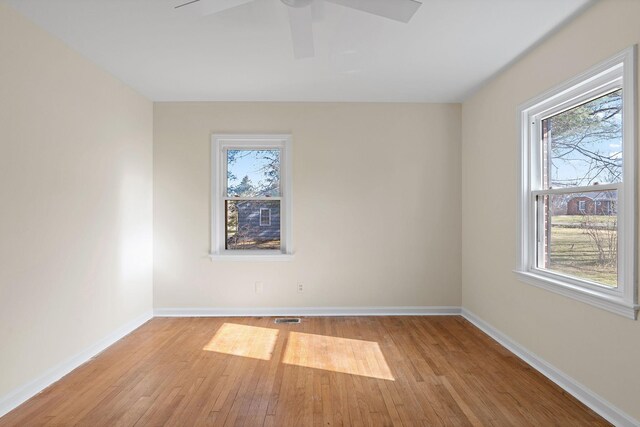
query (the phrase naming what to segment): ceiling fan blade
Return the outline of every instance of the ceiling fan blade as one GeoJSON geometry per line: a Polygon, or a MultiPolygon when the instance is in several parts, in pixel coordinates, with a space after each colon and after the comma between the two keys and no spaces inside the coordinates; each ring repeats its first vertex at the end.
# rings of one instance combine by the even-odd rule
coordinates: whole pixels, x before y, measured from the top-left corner
{"type": "Polygon", "coordinates": [[[176,6],[174,9],[178,9],[183,8],[202,16],[210,15],[248,3],[254,0],[190,0],[176,6]]]}
{"type": "Polygon", "coordinates": [[[300,59],[312,57],[315,55],[313,35],[313,20],[311,7],[287,7],[291,30],[294,55],[295,59],[300,59]]]}
{"type": "Polygon", "coordinates": [[[178,5],[174,7],[174,9],[178,9],[192,4],[201,1],[199,0],[191,0],[184,3],[178,5]]]}
{"type": "Polygon", "coordinates": [[[409,22],[422,3],[415,0],[325,0],[332,3],[359,10],[390,19],[406,23],[409,22]]]}

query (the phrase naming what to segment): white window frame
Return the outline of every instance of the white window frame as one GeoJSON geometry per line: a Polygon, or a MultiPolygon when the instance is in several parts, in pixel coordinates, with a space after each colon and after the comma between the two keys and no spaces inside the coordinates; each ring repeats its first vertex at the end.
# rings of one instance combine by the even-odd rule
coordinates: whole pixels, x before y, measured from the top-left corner
{"type": "MultiPolygon", "coordinates": [[[[517,264],[515,272],[521,281],[592,305],[635,320],[639,309],[638,300],[637,267],[637,213],[636,202],[637,172],[636,157],[637,135],[636,46],[633,46],[561,85],[521,105],[518,110],[520,149],[520,175],[518,193],[518,221],[517,264]],[[623,183],[597,186],[601,190],[618,189],[618,286],[614,289],[537,267],[536,260],[537,251],[536,194],[566,193],[565,189],[542,190],[541,168],[538,163],[541,159],[541,120],[600,96],[617,87],[621,87],[623,96],[623,183]]],[[[577,192],[593,190],[593,186],[573,187],[572,192],[577,192]]]]}
{"type": "Polygon", "coordinates": [[[271,226],[271,209],[269,208],[260,208],[259,211],[259,225],[262,226],[271,226]],[[262,218],[262,213],[263,211],[267,211],[268,215],[268,220],[263,223],[262,218]]]}
{"type": "Polygon", "coordinates": [[[241,261],[287,261],[293,259],[292,240],[292,158],[293,143],[291,135],[283,134],[213,134],[211,141],[211,243],[210,256],[212,260],[241,261]],[[228,250],[225,246],[225,219],[224,204],[227,197],[225,193],[227,180],[227,159],[225,154],[228,149],[254,150],[280,149],[280,197],[270,197],[264,199],[269,201],[280,200],[280,228],[281,250],[228,250]]]}

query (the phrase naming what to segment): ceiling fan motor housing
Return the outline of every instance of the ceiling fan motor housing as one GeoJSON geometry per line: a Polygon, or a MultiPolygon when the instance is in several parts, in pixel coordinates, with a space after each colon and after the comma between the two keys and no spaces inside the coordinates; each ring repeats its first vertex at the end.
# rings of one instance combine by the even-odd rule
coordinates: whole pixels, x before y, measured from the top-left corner
{"type": "Polygon", "coordinates": [[[315,0],[281,0],[284,4],[290,7],[298,8],[305,7],[309,6],[315,0]]]}

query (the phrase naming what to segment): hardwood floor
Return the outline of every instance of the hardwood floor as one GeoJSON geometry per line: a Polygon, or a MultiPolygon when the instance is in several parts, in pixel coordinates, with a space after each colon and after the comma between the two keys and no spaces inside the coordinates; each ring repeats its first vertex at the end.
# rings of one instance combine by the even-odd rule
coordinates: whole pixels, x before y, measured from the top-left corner
{"type": "Polygon", "coordinates": [[[0,426],[63,425],[104,426],[154,425],[330,426],[351,425],[392,426],[594,426],[608,423],[459,316],[429,317],[365,317],[303,318],[301,325],[274,324],[273,318],[155,318],[55,384],[0,419],[0,426]]]}

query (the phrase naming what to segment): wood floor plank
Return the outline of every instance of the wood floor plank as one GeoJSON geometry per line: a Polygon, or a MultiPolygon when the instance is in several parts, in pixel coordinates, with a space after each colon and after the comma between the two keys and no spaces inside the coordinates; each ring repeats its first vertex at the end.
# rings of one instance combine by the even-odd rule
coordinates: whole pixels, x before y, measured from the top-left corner
{"type": "Polygon", "coordinates": [[[273,318],[155,318],[61,380],[0,419],[0,426],[240,426],[552,426],[604,426],[608,423],[460,316],[430,317],[304,317],[301,324],[274,324],[273,318]]]}

